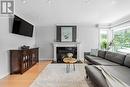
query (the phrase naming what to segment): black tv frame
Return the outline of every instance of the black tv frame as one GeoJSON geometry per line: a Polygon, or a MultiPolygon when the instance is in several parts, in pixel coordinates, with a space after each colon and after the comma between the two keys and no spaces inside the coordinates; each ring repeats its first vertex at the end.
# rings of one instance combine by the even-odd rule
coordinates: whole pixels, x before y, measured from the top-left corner
{"type": "MultiPolygon", "coordinates": [[[[26,36],[31,37],[33,37],[33,34],[34,26],[30,23],[16,15],[14,15],[13,24],[12,29],[12,33],[15,34],[26,36]],[[33,27],[29,29],[32,29],[30,30],[26,30],[26,34],[24,31],[24,33],[19,31],[23,29],[20,29],[20,26],[23,25],[21,23],[28,25],[28,28],[29,27],[33,27]],[[15,28],[19,28],[19,29],[17,29],[15,28]],[[31,31],[31,32],[30,33],[30,31],[31,31]],[[29,33],[28,34],[28,32],[29,32],[29,33]]],[[[23,26],[22,26],[22,27],[23,27],[23,26]]],[[[24,26],[24,27],[25,27],[25,26],[24,26]]],[[[26,27],[27,27],[27,26],[26,26],[26,27]]]]}

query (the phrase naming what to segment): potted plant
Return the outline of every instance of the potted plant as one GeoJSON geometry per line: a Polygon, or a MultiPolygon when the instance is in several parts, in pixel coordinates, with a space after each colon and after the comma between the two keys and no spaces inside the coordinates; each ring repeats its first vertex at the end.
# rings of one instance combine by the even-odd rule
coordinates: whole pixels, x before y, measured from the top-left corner
{"type": "Polygon", "coordinates": [[[107,40],[103,40],[101,43],[101,49],[106,50],[108,47],[108,41],[107,40]]]}

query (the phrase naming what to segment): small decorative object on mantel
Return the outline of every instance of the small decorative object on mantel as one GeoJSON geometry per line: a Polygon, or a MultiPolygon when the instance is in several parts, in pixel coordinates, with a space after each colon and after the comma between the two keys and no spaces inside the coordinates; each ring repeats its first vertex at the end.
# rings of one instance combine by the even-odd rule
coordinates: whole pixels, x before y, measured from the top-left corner
{"type": "Polygon", "coordinates": [[[76,35],[77,31],[76,33],[77,27],[78,26],[57,26],[57,42],[76,42],[76,36],[77,34],[76,35]]]}
{"type": "Polygon", "coordinates": [[[28,49],[31,47],[29,46],[23,45],[22,47],[21,45],[21,50],[28,49]]]}

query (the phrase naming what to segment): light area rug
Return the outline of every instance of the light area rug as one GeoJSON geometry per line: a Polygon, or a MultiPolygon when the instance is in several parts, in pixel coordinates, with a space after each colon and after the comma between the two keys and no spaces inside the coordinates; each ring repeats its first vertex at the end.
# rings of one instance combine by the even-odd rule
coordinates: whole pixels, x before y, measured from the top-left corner
{"type": "Polygon", "coordinates": [[[76,69],[77,70],[73,71],[73,66],[70,67],[70,71],[68,74],[66,71],[66,65],[64,64],[49,64],[39,75],[33,82],[30,87],[89,87],[85,78],[86,74],[85,73],[84,64],[75,64],[76,69]]]}

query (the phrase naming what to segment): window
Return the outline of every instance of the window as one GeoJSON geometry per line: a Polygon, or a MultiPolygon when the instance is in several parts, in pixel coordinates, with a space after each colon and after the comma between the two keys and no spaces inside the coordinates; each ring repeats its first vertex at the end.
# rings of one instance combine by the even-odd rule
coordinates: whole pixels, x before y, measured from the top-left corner
{"type": "Polygon", "coordinates": [[[126,53],[130,53],[130,27],[126,27],[128,28],[124,28],[119,30],[113,30],[113,39],[114,47],[114,51],[125,52],[126,53]]]}
{"type": "Polygon", "coordinates": [[[108,29],[100,29],[100,48],[102,49],[106,49],[108,45],[108,29]]]}

